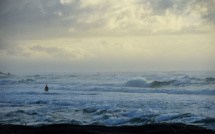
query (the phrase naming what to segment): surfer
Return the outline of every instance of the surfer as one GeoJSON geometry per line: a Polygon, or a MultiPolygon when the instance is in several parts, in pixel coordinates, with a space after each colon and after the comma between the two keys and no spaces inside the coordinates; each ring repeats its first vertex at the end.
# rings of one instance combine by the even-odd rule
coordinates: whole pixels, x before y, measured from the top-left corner
{"type": "Polygon", "coordinates": [[[47,85],[45,87],[45,91],[48,91],[49,89],[47,85]]]}

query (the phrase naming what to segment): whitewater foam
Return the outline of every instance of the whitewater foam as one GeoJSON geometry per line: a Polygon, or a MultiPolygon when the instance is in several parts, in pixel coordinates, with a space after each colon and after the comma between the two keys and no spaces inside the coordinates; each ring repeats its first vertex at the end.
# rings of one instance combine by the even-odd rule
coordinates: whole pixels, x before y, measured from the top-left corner
{"type": "Polygon", "coordinates": [[[38,74],[6,76],[0,77],[0,124],[16,124],[39,125],[58,123],[66,123],[86,125],[92,124],[97,125],[139,125],[164,122],[177,122],[195,124],[209,128],[215,129],[214,126],[215,109],[214,105],[215,101],[214,97],[215,93],[215,73],[195,72],[139,72],[135,73],[96,73],[50,74],[38,74]],[[48,92],[44,92],[44,88],[47,83],[50,89],[48,92]]]}

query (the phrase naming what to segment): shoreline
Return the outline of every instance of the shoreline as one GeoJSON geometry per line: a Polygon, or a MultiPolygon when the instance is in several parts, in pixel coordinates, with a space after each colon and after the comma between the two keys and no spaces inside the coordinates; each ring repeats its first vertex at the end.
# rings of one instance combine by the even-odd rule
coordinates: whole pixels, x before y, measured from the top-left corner
{"type": "Polygon", "coordinates": [[[154,134],[158,134],[162,133],[167,134],[203,134],[201,133],[208,134],[215,134],[215,131],[210,129],[206,129],[206,128],[193,125],[189,125],[180,123],[160,123],[156,124],[150,124],[138,126],[103,126],[89,125],[85,125],[81,126],[81,125],[61,124],[55,124],[40,126],[41,127],[33,126],[13,125],[0,125],[0,133],[3,134],[44,134],[69,134],[67,133],[81,134],[85,133],[92,134],[125,134],[132,133],[136,134],[139,133],[154,134]]]}

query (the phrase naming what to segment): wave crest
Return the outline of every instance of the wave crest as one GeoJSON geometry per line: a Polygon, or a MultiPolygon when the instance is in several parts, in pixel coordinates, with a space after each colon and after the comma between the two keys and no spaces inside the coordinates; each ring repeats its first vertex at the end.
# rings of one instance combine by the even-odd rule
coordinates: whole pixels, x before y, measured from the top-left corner
{"type": "Polygon", "coordinates": [[[156,88],[166,86],[168,86],[174,83],[176,80],[164,81],[151,81],[151,82],[144,79],[134,79],[132,80],[128,80],[125,84],[125,86],[132,87],[145,87],[156,88]]]}
{"type": "Polygon", "coordinates": [[[175,78],[171,78],[160,80],[152,80],[150,81],[144,78],[138,79],[133,79],[129,80],[123,84],[128,87],[141,87],[154,88],[158,88],[168,86],[182,86],[197,85],[201,85],[214,84],[215,82],[215,78],[212,77],[204,78],[203,79],[191,77],[187,75],[184,75],[186,76],[175,78]]]}

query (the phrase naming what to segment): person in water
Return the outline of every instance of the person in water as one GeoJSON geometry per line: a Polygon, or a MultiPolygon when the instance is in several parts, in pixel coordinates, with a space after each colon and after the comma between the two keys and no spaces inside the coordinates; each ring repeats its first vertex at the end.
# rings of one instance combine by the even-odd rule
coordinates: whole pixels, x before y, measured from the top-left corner
{"type": "Polygon", "coordinates": [[[48,91],[49,89],[47,85],[45,87],[45,91],[48,91]]]}

